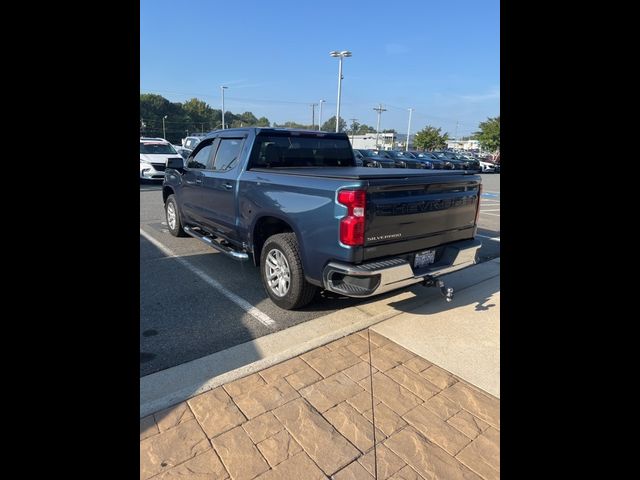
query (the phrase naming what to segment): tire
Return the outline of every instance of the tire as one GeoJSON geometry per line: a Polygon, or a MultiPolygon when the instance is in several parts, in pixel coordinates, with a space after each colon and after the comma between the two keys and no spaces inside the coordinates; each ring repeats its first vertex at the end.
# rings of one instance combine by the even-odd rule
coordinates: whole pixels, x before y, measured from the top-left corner
{"type": "Polygon", "coordinates": [[[268,238],[263,247],[261,253],[260,268],[262,282],[266,292],[274,303],[281,308],[291,310],[303,307],[311,302],[318,288],[305,280],[299,249],[298,242],[294,233],[289,232],[274,235],[268,238]],[[274,286],[270,285],[269,279],[271,273],[274,286]],[[286,276],[287,268],[290,275],[286,276]]]}
{"type": "Polygon", "coordinates": [[[171,194],[167,199],[165,203],[165,215],[168,229],[171,234],[176,237],[184,237],[188,235],[184,232],[177,203],[175,199],[175,195],[171,194]],[[173,214],[174,216],[173,221],[170,221],[170,217],[171,209],[173,209],[173,214]]]}

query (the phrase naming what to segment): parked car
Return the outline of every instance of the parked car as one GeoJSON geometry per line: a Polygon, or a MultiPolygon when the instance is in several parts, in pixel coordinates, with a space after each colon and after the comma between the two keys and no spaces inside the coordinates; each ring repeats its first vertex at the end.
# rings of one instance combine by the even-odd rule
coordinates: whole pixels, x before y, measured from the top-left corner
{"type": "Polygon", "coordinates": [[[148,180],[163,180],[165,175],[165,168],[166,164],[169,159],[182,159],[173,147],[171,143],[166,140],[159,138],[152,138],[142,137],[140,140],[140,177],[141,181],[148,180]]]}
{"type": "Polygon", "coordinates": [[[433,169],[437,169],[439,170],[446,169],[450,169],[451,165],[444,160],[438,158],[430,152],[424,152],[412,151],[408,152],[416,158],[423,161],[428,161],[433,165],[433,169]]]}
{"type": "Polygon", "coordinates": [[[354,155],[362,161],[362,165],[366,167],[388,168],[392,168],[396,166],[393,160],[385,157],[381,157],[374,154],[372,150],[360,149],[354,149],[354,155]]]}
{"type": "Polygon", "coordinates": [[[191,150],[195,149],[195,148],[202,139],[205,138],[204,135],[192,135],[182,139],[182,145],[183,147],[191,150]]]}
{"type": "Polygon", "coordinates": [[[480,168],[482,173],[494,173],[496,170],[496,166],[492,163],[481,161],[479,161],[480,168]]]}
{"type": "Polygon", "coordinates": [[[235,260],[251,260],[259,269],[265,292],[275,304],[284,309],[300,308],[310,303],[320,288],[350,297],[368,297],[418,283],[428,286],[438,286],[445,297],[451,299],[452,289],[445,287],[440,276],[473,265],[481,242],[475,239],[482,177],[465,171],[405,170],[357,167],[347,134],[300,130],[251,127],[216,131],[202,140],[186,161],[180,157],[169,159],[162,193],[168,228],[173,236],[190,235],[235,260]],[[439,185],[434,191],[427,187],[433,184],[439,185]]]}
{"type": "Polygon", "coordinates": [[[178,154],[179,154],[185,159],[187,159],[189,155],[193,150],[180,146],[172,145],[178,154]]]}
{"type": "Polygon", "coordinates": [[[430,153],[435,155],[439,159],[449,162],[450,166],[450,169],[465,170],[466,162],[459,158],[454,152],[444,151],[434,151],[430,153]]]}
{"type": "Polygon", "coordinates": [[[370,150],[372,154],[380,157],[389,159],[394,161],[396,168],[423,168],[422,162],[415,159],[410,158],[399,155],[394,151],[390,150],[374,150],[370,150]]]}
{"type": "Polygon", "coordinates": [[[399,160],[403,162],[407,168],[422,168],[433,169],[433,164],[429,161],[425,159],[419,159],[412,155],[407,152],[398,150],[388,150],[384,152],[391,156],[395,161],[399,160]]]}

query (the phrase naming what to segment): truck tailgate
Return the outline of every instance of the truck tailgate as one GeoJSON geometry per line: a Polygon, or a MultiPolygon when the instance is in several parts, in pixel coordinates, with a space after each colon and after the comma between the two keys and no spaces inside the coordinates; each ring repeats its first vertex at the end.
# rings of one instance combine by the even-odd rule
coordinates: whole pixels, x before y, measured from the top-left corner
{"type": "Polygon", "coordinates": [[[449,242],[471,238],[475,235],[476,214],[479,202],[480,185],[481,179],[476,175],[434,176],[413,179],[409,178],[399,185],[397,179],[371,179],[367,188],[367,199],[365,229],[364,260],[438,246],[449,242]]]}

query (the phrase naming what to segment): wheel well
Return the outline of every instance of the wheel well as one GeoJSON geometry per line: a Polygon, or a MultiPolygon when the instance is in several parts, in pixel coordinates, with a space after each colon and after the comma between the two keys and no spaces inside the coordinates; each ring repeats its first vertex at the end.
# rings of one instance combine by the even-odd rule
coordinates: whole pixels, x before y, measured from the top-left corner
{"type": "Polygon", "coordinates": [[[269,237],[275,234],[287,232],[293,232],[292,227],[284,221],[274,217],[261,217],[255,225],[253,232],[253,255],[254,265],[257,266],[260,264],[260,257],[263,245],[269,237]]]}
{"type": "Polygon", "coordinates": [[[169,195],[173,194],[174,192],[172,188],[167,186],[164,186],[163,189],[163,203],[166,203],[166,201],[169,195]]]}

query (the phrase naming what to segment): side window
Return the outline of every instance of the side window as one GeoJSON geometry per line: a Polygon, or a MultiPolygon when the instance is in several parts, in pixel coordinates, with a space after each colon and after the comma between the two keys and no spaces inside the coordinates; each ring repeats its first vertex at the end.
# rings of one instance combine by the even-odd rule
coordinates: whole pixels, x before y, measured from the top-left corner
{"type": "Polygon", "coordinates": [[[236,166],[244,141],[242,138],[225,138],[221,140],[215,156],[215,160],[211,160],[212,167],[208,167],[218,171],[228,171],[236,166]]]}
{"type": "Polygon", "coordinates": [[[187,167],[197,169],[205,169],[207,165],[209,158],[211,154],[213,144],[211,140],[206,142],[204,142],[196,148],[188,160],[187,167]]]}

